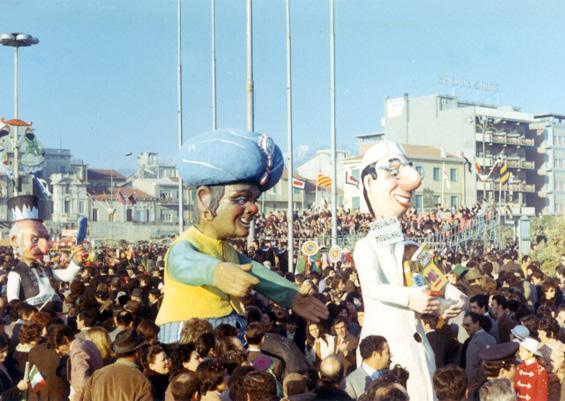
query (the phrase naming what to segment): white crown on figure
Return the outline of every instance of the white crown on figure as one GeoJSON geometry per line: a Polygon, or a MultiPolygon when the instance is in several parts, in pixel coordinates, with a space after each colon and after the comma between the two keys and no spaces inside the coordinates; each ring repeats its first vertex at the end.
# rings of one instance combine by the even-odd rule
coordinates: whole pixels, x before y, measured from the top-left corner
{"type": "Polygon", "coordinates": [[[9,207],[12,222],[15,222],[23,220],[39,220],[38,198],[32,195],[21,195],[8,199],[8,209],[9,207]]]}

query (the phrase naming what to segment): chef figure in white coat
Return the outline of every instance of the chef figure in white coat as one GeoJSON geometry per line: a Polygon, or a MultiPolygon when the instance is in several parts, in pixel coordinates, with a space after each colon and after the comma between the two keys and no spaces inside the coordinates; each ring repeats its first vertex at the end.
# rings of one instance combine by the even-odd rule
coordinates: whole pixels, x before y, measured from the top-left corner
{"type": "MultiPolygon", "coordinates": [[[[365,310],[365,319],[360,340],[369,335],[381,335],[387,339],[392,355],[392,363],[401,365],[409,371],[407,389],[411,399],[421,401],[434,401],[432,376],[435,369],[434,356],[419,318],[419,314],[428,313],[439,314],[440,300],[431,295],[427,287],[406,287],[402,261],[408,244],[404,240],[398,219],[409,207],[412,194],[421,184],[422,178],[406,157],[405,151],[399,144],[389,141],[382,141],[370,148],[363,157],[361,177],[364,197],[374,220],[370,233],[356,244],[354,258],[361,285],[365,310]]],[[[444,317],[453,317],[461,311],[461,307],[453,305],[443,313],[444,317]]]]}

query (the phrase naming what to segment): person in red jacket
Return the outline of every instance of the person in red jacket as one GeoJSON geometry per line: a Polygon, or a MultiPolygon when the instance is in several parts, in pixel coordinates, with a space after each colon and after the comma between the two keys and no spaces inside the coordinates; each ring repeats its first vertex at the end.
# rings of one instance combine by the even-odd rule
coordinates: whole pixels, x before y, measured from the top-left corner
{"type": "Polygon", "coordinates": [[[548,398],[548,375],[546,369],[537,361],[536,356],[542,356],[539,351],[540,343],[531,337],[527,337],[520,343],[520,347],[518,353],[519,357],[522,362],[518,365],[514,380],[514,385],[517,395],[517,400],[536,401],[546,401],[548,398]]]}

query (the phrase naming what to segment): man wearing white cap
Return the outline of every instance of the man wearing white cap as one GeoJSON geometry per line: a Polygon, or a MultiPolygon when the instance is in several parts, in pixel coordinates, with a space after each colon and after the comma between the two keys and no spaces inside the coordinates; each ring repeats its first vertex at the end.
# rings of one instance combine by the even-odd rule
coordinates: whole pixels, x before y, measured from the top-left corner
{"type": "MultiPolygon", "coordinates": [[[[364,198],[375,221],[368,235],[356,244],[354,258],[361,284],[365,308],[365,319],[360,340],[370,335],[381,335],[387,339],[393,356],[393,363],[399,364],[408,370],[410,374],[407,387],[411,400],[434,401],[434,395],[431,378],[435,369],[434,354],[429,344],[424,330],[416,314],[429,313],[439,314],[440,301],[429,292],[426,287],[407,287],[403,270],[403,260],[405,256],[405,242],[398,219],[410,206],[412,192],[420,186],[422,178],[407,159],[404,149],[399,144],[389,141],[382,141],[370,148],[363,158],[361,178],[364,198]]],[[[461,311],[462,302],[451,307],[444,312],[444,317],[453,317],[461,311]]]]}

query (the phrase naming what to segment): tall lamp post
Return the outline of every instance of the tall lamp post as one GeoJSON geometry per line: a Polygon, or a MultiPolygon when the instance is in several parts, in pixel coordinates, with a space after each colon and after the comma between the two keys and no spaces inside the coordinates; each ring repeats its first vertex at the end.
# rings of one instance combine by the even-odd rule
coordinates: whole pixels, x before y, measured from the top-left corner
{"type": "MultiPolygon", "coordinates": [[[[19,47],[29,47],[39,43],[39,39],[24,33],[5,33],[0,35],[0,44],[14,48],[14,91],[13,95],[14,109],[14,119],[19,119],[19,86],[18,73],[19,53],[18,51],[19,47]]],[[[19,131],[18,126],[15,126],[13,141],[14,145],[14,162],[13,166],[14,174],[14,196],[18,195],[19,185],[19,156],[18,147],[19,131]]]]}

